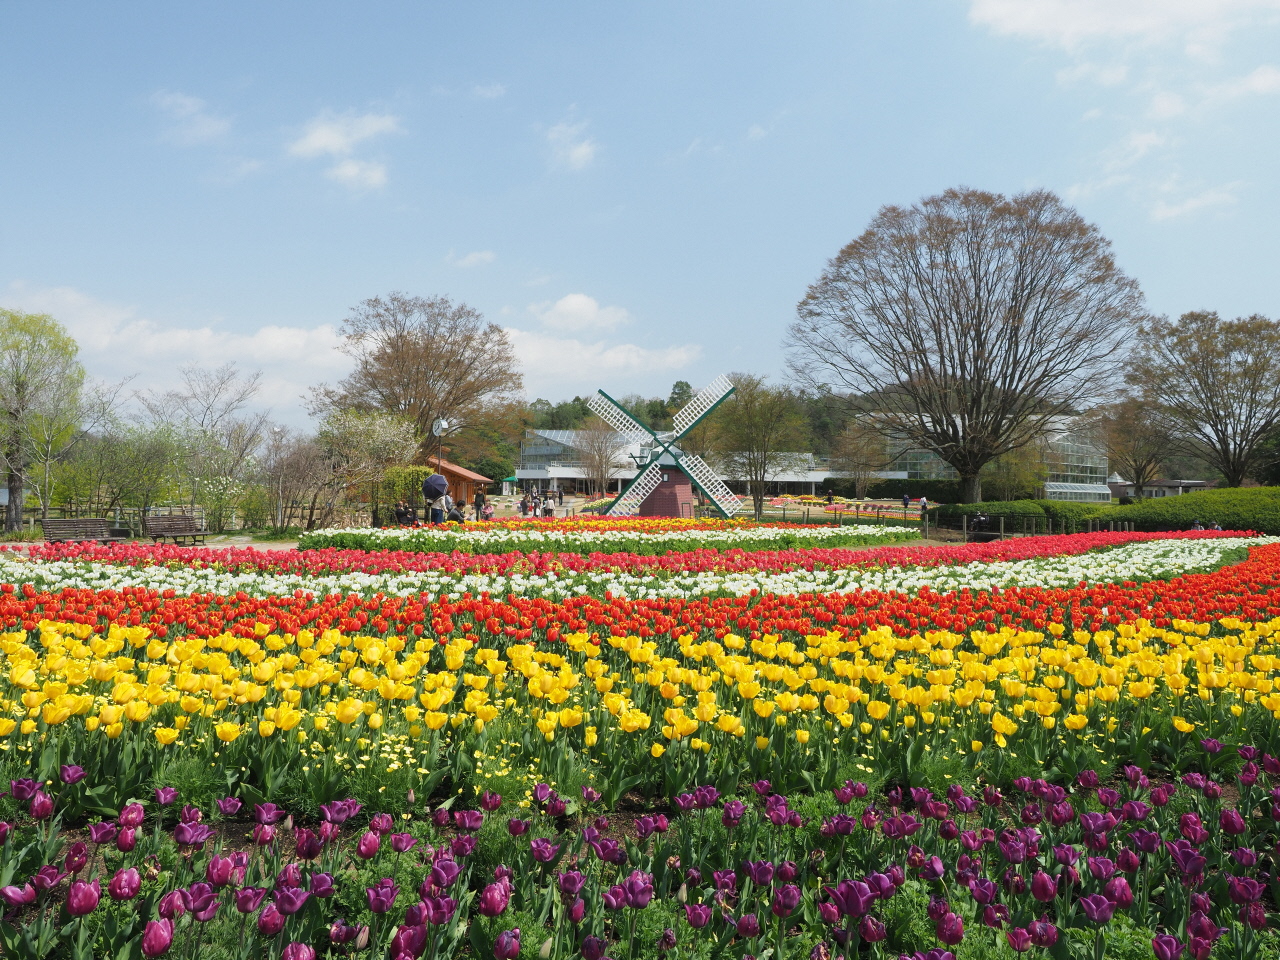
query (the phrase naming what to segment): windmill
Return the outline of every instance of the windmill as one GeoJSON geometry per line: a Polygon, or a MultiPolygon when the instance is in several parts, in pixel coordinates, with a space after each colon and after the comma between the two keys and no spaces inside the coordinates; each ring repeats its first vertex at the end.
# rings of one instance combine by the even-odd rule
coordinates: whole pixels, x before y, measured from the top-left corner
{"type": "Polygon", "coordinates": [[[646,500],[663,486],[679,486],[683,475],[727,518],[741,510],[741,503],[709,465],[699,457],[681,450],[676,444],[734,391],[734,385],[724,376],[720,376],[690,400],[673,418],[673,431],[657,433],[635,420],[625,408],[602,390],[588,399],[588,407],[610,426],[617,430],[629,444],[640,444],[640,453],[633,456],[638,468],[637,474],[606,512],[611,516],[628,516],[638,514],[646,500]]]}

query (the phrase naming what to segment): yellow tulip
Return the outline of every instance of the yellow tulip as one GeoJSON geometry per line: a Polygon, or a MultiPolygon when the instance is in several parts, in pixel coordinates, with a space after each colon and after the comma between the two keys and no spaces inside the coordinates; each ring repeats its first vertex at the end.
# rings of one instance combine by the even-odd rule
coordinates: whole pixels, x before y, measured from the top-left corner
{"type": "Polygon", "coordinates": [[[179,734],[179,730],[169,727],[159,727],[154,729],[153,733],[157,741],[162,745],[167,746],[172,744],[177,738],[179,734]]]}
{"type": "Polygon", "coordinates": [[[215,725],[215,733],[220,740],[227,743],[233,742],[241,734],[241,725],[228,721],[223,721],[215,725]]]}

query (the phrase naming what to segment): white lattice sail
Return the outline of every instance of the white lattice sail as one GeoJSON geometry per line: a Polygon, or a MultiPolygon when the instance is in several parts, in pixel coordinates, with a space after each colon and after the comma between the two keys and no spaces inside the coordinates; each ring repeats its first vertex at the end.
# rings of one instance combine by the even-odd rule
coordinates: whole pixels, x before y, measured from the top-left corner
{"type": "Polygon", "coordinates": [[[625,492],[617,499],[608,511],[608,516],[631,516],[637,514],[643,501],[662,483],[662,469],[658,463],[648,465],[647,469],[629,485],[625,492]]]}
{"type": "Polygon", "coordinates": [[[588,408],[632,443],[641,442],[652,437],[652,433],[645,428],[614,403],[598,392],[587,399],[588,408]]]}
{"type": "Polygon", "coordinates": [[[686,454],[680,458],[679,465],[726,516],[732,516],[741,509],[741,502],[716,473],[699,456],[686,454]]]}
{"type": "Polygon", "coordinates": [[[713,407],[716,403],[733,390],[733,383],[725,376],[721,374],[684,406],[673,418],[673,425],[677,436],[682,435],[713,407]]]}

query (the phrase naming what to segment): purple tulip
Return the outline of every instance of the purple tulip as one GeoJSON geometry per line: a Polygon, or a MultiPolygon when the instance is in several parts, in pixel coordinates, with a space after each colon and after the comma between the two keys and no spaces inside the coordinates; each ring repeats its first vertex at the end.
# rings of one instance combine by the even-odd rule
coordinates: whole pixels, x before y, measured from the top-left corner
{"type": "Polygon", "coordinates": [[[162,919],[148,922],[145,927],[141,942],[141,950],[144,957],[152,958],[161,956],[167,952],[172,943],[174,934],[174,925],[171,919],[162,919]]]}
{"type": "Polygon", "coordinates": [[[1116,906],[1107,897],[1100,894],[1093,894],[1080,899],[1079,904],[1088,919],[1093,923],[1104,924],[1112,919],[1116,906]]]}
{"type": "Polygon", "coordinates": [[[379,813],[372,816],[370,820],[369,829],[375,832],[381,836],[390,833],[394,828],[394,821],[390,814],[384,813],[379,813]]]}
{"type": "Polygon", "coordinates": [[[258,846],[268,846],[272,844],[274,840],[277,828],[273,825],[263,824],[256,824],[253,829],[252,833],[253,841],[258,846]]]}
{"type": "Polygon", "coordinates": [[[268,902],[262,909],[257,922],[258,931],[265,937],[273,937],[279,934],[286,922],[286,917],[279,909],[275,903],[268,902]]]}
{"type": "Polygon", "coordinates": [[[83,780],[87,775],[85,770],[81,767],[77,765],[62,765],[60,768],[60,778],[62,783],[68,785],[73,785],[83,780]]]}
{"type": "Polygon", "coordinates": [[[309,861],[315,859],[321,854],[323,846],[319,837],[314,831],[308,828],[299,828],[295,833],[295,854],[300,860],[309,861]]]}
{"type": "Polygon", "coordinates": [[[1151,943],[1156,960],[1178,960],[1183,956],[1184,946],[1175,936],[1164,934],[1156,936],[1151,943]]]}
{"type": "Polygon", "coordinates": [[[635,869],[623,882],[622,886],[626,895],[627,905],[633,909],[642,909],[646,907],[654,894],[653,878],[648,874],[635,869]]]}
{"type": "Polygon", "coordinates": [[[602,892],[602,899],[607,909],[612,910],[619,910],[626,906],[626,890],[620,885],[615,885],[602,892]]]}
{"type": "Polygon", "coordinates": [[[723,825],[727,828],[732,828],[738,826],[747,809],[745,805],[742,801],[733,800],[725,802],[723,809],[721,819],[723,825]]]}
{"type": "Polygon", "coordinates": [[[789,916],[797,907],[801,898],[801,892],[799,887],[793,884],[788,884],[779,888],[775,893],[771,906],[771,911],[776,917],[783,918],[789,916]]]}
{"type": "Polygon", "coordinates": [[[383,878],[374,887],[367,888],[366,895],[370,910],[376,914],[386,913],[393,907],[399,893],[399,888],[391,878],[383,878]]]}
{"type": "Polygon", "coordinates": [[[1261,883],[1250,878],[1243,878],[1227,875],[1229,897],[1232,903],[1241,905],[1260,900],[1265,888],[1261,883]]]}
{"type": "Polygon", "coordinates": [[[390,835],[390,843],[393,851],[398,854],[403,854],[413,849],[417,844],[418,840],[408,833],[398,833],[390,835]]]}
{"type": "Polygon", "coordinates": [[[141,825],[145,818],[145,811],[141,804],[137,803],[130,803],[123,808],[117,818],[117,825],[123,828],[135,828],[141,825]]]}
{"type": "Polygon", "coordinates": [[[219,905],[216,899],[217,892],[210,884],[202,882],[192,883],[188,890],[188,904],[193,917],[202,922],[209,920],[215,915],[219,905]]]}
{"type": "Polygon", "coordinates": [[[285,818],[287,814],[285,810],[272,803],[265,803],[261,804],[256,804],[254,812],[257,823],[263,825],[275,825],[285,818]]]}
{"type": "Polygon", "coordinates": [[[842,915],[848,917],[860,918],[868,912],[876,897],[868,885],[860,881],[843,880],[834,887],[826,886],[825,890],[842,915]]]}
{"type": "Polygon", "coordinates": [[[1216,739],[1209,738],[1200,741],[1201,746],[1207,753],[1215,754],[1221,751],[1223,747],[1222,743],[1216,739]]]}
{"type": "Polygon", "coordinates": [[[494,917],[501,915],[507,909],[510,899],[510,886],[504,881],[489,884],[481,891],[478,901],[478,909],[483,916],[494,917]]]}
{"type": "Polygon", "coordinates": [[[362,859],[367,860],[371,859],[378,854],[380,848],[381,838],[376,832],[371,830],[365,832],[360,838],[356,846],[356,853],[362,859]]]}
{"type": "Polygon", "coordinates": [[[242,801],[234,797],[220,798],[216,801],[216,805],[220,813],[224,816],[232,816],[239,812],[242,806],[242,801]]]}
{"type": "Polygon", "coordinates": [[[76,875],[88,865],[88,846],[82,842],[75,842],[69,848],[64,860],[65,873],[76,875]]]}
{"type": "Polygon", "coordinates": [[[243,914],[253,913],[259,908],[268,891],[264,888],[246,887],[235,892],[234,900],[237,911],[243,914]]]}
{"type": "Polygon", "coordinates": [[[581,788],[581,793],[583,800],[587,803],[595,803],[602,799],[602,793],[594,788],[584,784],[581,788]]]}
{"type": "Polygon", "coordinates": [[[557,882],[560,893],[567,898],[575,898],[586,882],[586,877],[580,872],[576,870],[557,874],[557,882]]]}
{"type": "Polygon", "coordinates": [[[1105,881],[1111,878],[1116,872],[1116,866],[1114,862],[1108,858],[1096,857],[1090,857],[1088,860],[1088,868],[1091,875],[1098,881],[1105,881]]]}
{"type": "Polygon", "coordinates": [[[329,873],[314,873],[310,878],[308,889],[314,897],[327,899],[333,895],[335,891],[334,878],[329,873]]]}
{"type": "Polygon", "coordinates": [[[554,845],[548,840],[544,838],[535,838],[530,844],[533,857],[537,862],[544,863],[548,863],[555,859],[560,849],[560,845],[554,845]]]}
{"type": "Polygon", "coordinates": [[[569,914],[570,921],[575,925],[581,923],[585,916],[586,905],[583,898],[579,897],[573,901],[569,914]]]}
{"type": "Polygon", "coordinates": [[[502,932],[497,938],[493,946],[495,960],[515,960],[521,950],[519,927],[512,930],[502,932]]]}
{"type": "Polygon", "coordinates": [[[1031,879],[1030,888],[1033,898],[1042,903],[1047,903],[1055,899],[1057,895],[1057,884],[1054,878],[1042,870],[1037,870],[1031,879]]]}
{"type": "Polygon", "coordinates": [[[1237,810],[1228,808],[1221,810],[1219,820],[1222,831],[1228,835],[1237,836],[1247,832],[1247,826],[1243,817],[1237,810]]]}
{"type": "Polygon", "coordinates": [[[431,873],[431,883],[440,890],[448,889],[454,883],[461,872],[461,867],[456,861],[448,859],[441,859],[434,864],[431,873]]]}
{"type": "Polygon", "coordinates": [[[41,790],[36,792],[30,799],[28,811],[30,816],[37,821],[43,821],[52,816],[54,809],[54,802],[52,798],[41,790]]]}
{"type": "Polygon", "coordinates": [[[32,878],[32,882],[39,892],[46,893],[57,887],[67,874],[61,871],[54,865],[47,865],[39,868],[32,878]]]}
{"type": "Polygon", "coordinates": [[[508,822],[507,830],[510,835],[514,837],[522,836],[527,832],[531,825],[531,821],[522,820],[517,818],[511,818],[508,822]]]}
{"type": "Polygon", "coordinates": [[[745,938],[753,938],[759,935],[761,931],[760,925],[756,915],[752,914],[747,914],[738,919],[735,924],[735,931],[738,936],[745,938]]]}
{"type": "Polygon", "coordinates": [[[1026,928],[1010,928],[1006,933],[1006,939],[1012,949],[1016,952],[1020,953],[1025,952],[1031,948],[1032,944],[1031,936],[1029,932],[1026,928]]]}
{"type": "Polygon", "coordinates": [[[156,910],[162,918],[170,920],[177,920],[190,909],[190,898],[187,890],[179,888],[170,892],[161,897],[156,910]]]}
{"type": "Polygon", "coordinates": [[[91,883],[80,881],[73,881],[68,890],[66,904],[68,913],[72,916],[82,916],[92,912],[97,907],[100,900],[100,883],[96,880],[91,883]]]}
{"type": "Polygon", "coordinates": [[[768,861],[747,861],[742,865],[750,881],[758,886],[767,886],[772,882],[774,874],[774,865],[768,861]]]}
{"type": "Polygon", "coordinates": [[[948,946],[955,946],[963,940],[964,934],[964,927],[962,918],[957,914],[949,913],[936,922],[935,934],[938,940],[948,946]]]}
{"type": "Polygon", "coordinates": [[[695,929],[700,929],[706,926],[709,922],[711,918],[711,907],[699,904],[686,904],[685,907],[686,918],[691,927],[695,929]]]}
{"type": "Polygon", "coordinates": [[[170,805],[176,801],[178,797],[178,792],[176,788],[166,786],[158,788],[154,791],[158,806],[166,806],[170,805]]]}
{"type": "Polygon", "coordinates": [[[1103,893],[1118,909],[1127,909],[1132,905],[1134,897],[1128,882],[1123,876],[1114,876],[1105,886],[1103,893]]]}
{"type": "Polygon", "coordinates": [[[11,885],[0,888],[0,895],[8,905],[15,907],[31,904],[37,900],[38,895],[36,889],[29,883],[21,887],[11,885]]]}
{"type": "Polygon", "coordinates": [[[15,801],[20,802],[25,802],[31,799],[40,788],[40,784],[33,779],[27,778],[24,778],[10,781],[11,793],[15,801]]]}
{"type": "Polygon", "coordinates": [[[476,844],[476,836],[469,834],[455,836],[450,844],[449,850],[454,857],[460,859],[469,856],[475,848],[476,844]]]}
{"type": "Polygon", "coordinates": [[[178,823],[174,831],[174,841],[180,846],[200,847],[215,835],[215,830],[204,823],[178,823]]]}
{"type": "Polygon", "coordinates": [[[993,881],[983,878],[975,878],[969,882],[970,892],[976,903],[983,906],[994,903],[998,899],[999,889],[993,881]]]}
{"type": "Polygon", "coordinates": [[[281,960],[316,960],[316,954],[314,949],[308,944],[300,942],[292,942],[285,946],[281,956],[281,960]]]}
{"type": "Polygon", "coordinates": [[[1030,935],[1032,944],[1042,948],[1049,948],[1056,944],[1059,934],[1055,925],[1043,917],[1039,920],[1033,921],[1026,926],[1030,935]]]}
{"type": "Polygon", "coordinates": [[[287,916],[297,913],[311,896],[310,892],[297,888],[282,888],[274,891],[273,898],[280,912],[287,916]]]}
{"type": "Polygon", "coordinates": [[[303,878],[300,865],[296,863],[287,863],[277,875],[274,884],[275,888],[301,888],[303,884],[303,878]]]}
{"type": "Polygon", "coordinates": [[[108,884],[108,894],[114,901],[127,901],[136,897],[141,887],[141,877],[137,868],[119,869],[108,884]]]}
{"type": "Polygon", "coordinates": [[[215,855],[207,862],[205,880],[214,887],[222,887],[231,883],[234,875],[234,861],[229,857],[224,857],[215,855]]]}
{"type": "Polygon", "coordinates": [[[453,817],[454,823],[457,829],[468,832],[473,832],[477,831],[482,827],[484,818],[483,812],[475,810],[454,811],[453,817]]]}

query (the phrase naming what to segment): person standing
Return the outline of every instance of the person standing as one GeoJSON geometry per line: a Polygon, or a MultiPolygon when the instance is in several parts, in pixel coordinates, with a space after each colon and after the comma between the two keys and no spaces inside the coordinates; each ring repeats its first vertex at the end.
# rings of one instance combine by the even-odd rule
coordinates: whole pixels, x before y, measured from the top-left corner
{"type": "Polygon", "coordinates": [[[487,500],[485,493],[482,487],[477,487],[473,503],[475,513],[475,517],[478,521],[481,518],[485,504],[487,500]]]}
{"type": "Polygon", "coordinates": [[[902,498],[903,509],[905,518],[906,513],[909,508],[910,504],[910,497],[908,494],[904,494],[902,498]]]}

